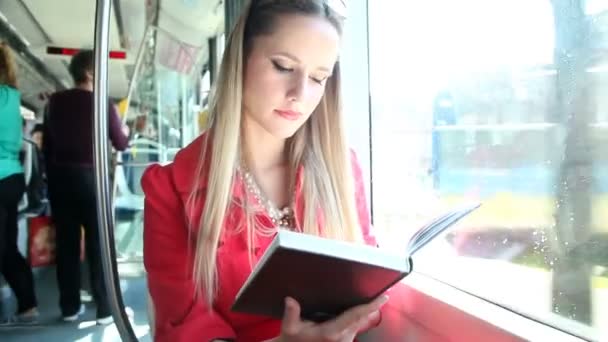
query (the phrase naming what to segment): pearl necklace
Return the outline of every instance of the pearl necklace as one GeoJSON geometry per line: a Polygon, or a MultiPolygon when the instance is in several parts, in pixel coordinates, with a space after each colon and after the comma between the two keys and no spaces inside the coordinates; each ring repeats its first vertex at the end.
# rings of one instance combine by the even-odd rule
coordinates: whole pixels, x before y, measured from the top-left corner
{"type": "Polygon", "coordinates": [[[255,180],[254,176],[248,171],[247,167],[244,164],[239,167],[240,174],[246,186],[249,193],[252,194],[260,206],[264,208],[268,214],[274,226],[278,228],[291,229],[295,229],[295,219],[293,210],[290,205],[280,209],[269,199],[264,194],[255,180]]]}

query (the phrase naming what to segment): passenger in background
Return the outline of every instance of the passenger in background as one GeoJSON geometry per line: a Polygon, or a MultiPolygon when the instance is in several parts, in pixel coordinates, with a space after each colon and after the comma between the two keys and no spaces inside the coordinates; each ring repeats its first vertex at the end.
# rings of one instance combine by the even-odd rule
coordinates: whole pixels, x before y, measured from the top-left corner
{"type": "Polygon", "coordinates": [[[36,124],[35,124],[30,133],[31,139],[36,145],[39,149],[40,150],[42,150],[43,142],[43,125],[39,123],[38,123],[36,124]]]}
{"type": "Polygon", "coordinates": [[[257,261],[267,249],[278,229],[287,229],[362,244],[376,245],[366,201],[362,171],[355,156],[347,146],[341,102],[339,53],[341,42],[343,2],[320,0],[259,0],[249,2],[228,40],[210,110],[209,128],[207,132],[177,154],[172,164],[150,166],[141,181],[145,193],[144,226],[144,261],[155,312],[155,340],[159,342],[211,341],[268,342],[303,342],[312,341],[352,342],[361,333],[381,323],[380,307],[389,299],[382,295],[372,302],[349,309],[335,319],[319,324],[300,320],[300,305],[293,299],[285,299],[285,312],[282,320],[231,312],[231,306],[239,290],[252,270],[250,261],[257,261]]]}
{"type": "Polygon", "coordinates": [[[141,114],[143,115],[138,115],[134,121],[134,128],[131,140],[142,139],[157,140],[156,132],[155,132],[153,127],[148,122],[148,114],[141,114]]]}
{"type": "MultiPolygon", "coordinates": [[[[93,109],[94,55],[92,51],[81,51],[72,58],[69,69],[76,86],[72,89],[56,93],[50,97],[44,121],[44,142],[43,146],[48,182],[49,197],[53,219],[56,226],[56,252],[57,276],[60,294],[59,302],[64,321],[75,321],[85,310],[80,297],[81,280],[80,275],[80,251],[81,225],[85,230],[86,256],[89,264],[90,282],[94,301],[97,305],[97,324],[108,324],[113,321],[103,280],[102,261],[100,257],[93,161],[93,109]]],[[[115,149],[123,151],[128,146],[128,129],[122,126],[114,105],[109,104],[109,137],[115,149]]]]}
{"type": "MultiPolygon", "coordinates": [[[[39,123],[35,124],[30,133],[31,139],[34,142],[38,149],[39,153],[37,153],[38,159],[38,165],[40,168],[40,173],[42,176],[45,183],[46,181],[46,172],[45,167],[44,156],[42,152],[43,144],[43,124],[39,123]]],[[[45,185],[44,197],[46,198],[46,187],[45,185]]]]}
{"type": "Polygon", "coordinates": [[[22,119],[20,111],[20,94],[16,87],[16,67],[13,61],[10,49],[6,44],[0,42],[0,271],[14,292],[18,302],[17,315],[2,320],[1,324],[29,323],[35,323],[39,314],[37,310],[37,301],[35,295],[32,270],[18,250],[17,242],[18,226],[18,204],[24,193],[25,189],[24,169],[19,159],[19,154],[22,144],[22,119]]]}
{"type": "MultiPolygon", "coordinates": [[[[30,132],[30,138],[23,139],[28,148],[31,152],[31,158],[29,168],[30,175],[26,185],[27,200],[28,206],[27,210],[28,214],[41,215],[48,211],[48,204],[46,200],[48,199],[48,192],[44,158],[42,153],[43,125],[39,123],[36,123],[30,132]]],[[[26,175],[29,173],[26,165],[26,175]]]]}

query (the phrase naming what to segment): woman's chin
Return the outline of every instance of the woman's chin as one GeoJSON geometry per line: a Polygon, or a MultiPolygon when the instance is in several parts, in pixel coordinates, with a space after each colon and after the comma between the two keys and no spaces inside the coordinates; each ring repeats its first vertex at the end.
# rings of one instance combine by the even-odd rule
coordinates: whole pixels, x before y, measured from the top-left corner
{"type": "Polygon", "coordinates": [[[278,127],[275,129],[271,131],[271,134],[278,139],[288,139],[294,136],[295,134],[301,126],[301,125],[296,126],[292,125],[288,127],[287,128],[287,124],[286,127],[278,127]]]}

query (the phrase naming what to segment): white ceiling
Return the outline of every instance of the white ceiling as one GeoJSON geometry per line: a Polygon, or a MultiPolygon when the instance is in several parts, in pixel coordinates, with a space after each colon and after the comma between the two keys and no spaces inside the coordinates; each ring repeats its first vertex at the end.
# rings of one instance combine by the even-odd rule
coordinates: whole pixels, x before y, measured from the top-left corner
{"type": "Polygon", "coordinates": [[[208,38],[223,32],[224,20],[224,9],[222,0],[162,0],[160,3],[160,10],[158,26],[163,29],[169,31],[175,36],[185,43],[195,46],[200,46],[205,45],[208,38]]]}
{"type": "MultiPolygon", "coordinates": [[[[67,86],[71,86],[71,79],[67,70],[70,57],[60,57],[48,55],[45,49],[50,46],[81,49],[93,47],[94,42],[95,0],[90,0],[2,0],[0,4],[0,11],[21,36],[30,43],[29,48],[60,81],[67,86]]],[[[208,38],[220,34],[223,30],[224,13],[222,0],[158,0],[160,4],[158,26],[179,40],[193,46],[205,48],[202,56],[206,56],[206,43],[208,38]]],[[[112,50],[127,51],[127,61],[109,60],[109,91],[111,97],[121,98],[126,96],[132,70],[146,26],[146,6],[154,1],[134,0],[119,0],[125,37],[120,38],[115,14],[111,16],[109,43],[112,50]]],[[[33,104],[42,107],[44,103],[39,98],[40,93],[50,92],[54,90],[49,83],[43,80],[22,62],[21,87],[24,99],[33,104]]]]}

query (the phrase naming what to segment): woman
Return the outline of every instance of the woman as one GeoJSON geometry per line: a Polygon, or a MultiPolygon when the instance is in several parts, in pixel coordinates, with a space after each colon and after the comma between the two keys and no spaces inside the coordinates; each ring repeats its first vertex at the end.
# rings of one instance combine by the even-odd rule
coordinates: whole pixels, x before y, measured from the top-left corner
{"type": "Polygon", "coordinates": [[[1,321],[1,324],[26,323],[34,323],[38,318],[37,303],[34,291],[32,270],[18,250],[17,243],[18,221],[18,204],[25,191],[25,184],[24,171],[18,155],[22,145],[22,118],[20,112],[20,95],[16,88],[16,67],[13,61],[10,49],[5,43],[0,43],[0,271],[14,292],[18,303],[17,315],[1,321]]]}
{"type": "Polygon", "coordinates": [[[144,256],[156,317],[155,331],[157,341],[214,341],[235,340],[241,342],[266,341],[353,341],[357,333],[377,325],[380,320],[379,309],[388,298],[383,295],[372,303],[354,308],[335,319],[321,324],[300,321],[299,304],[288,297],[283,321],[230,312],[230,306],[256,260],[264,253],[278,227],[354,242],[376,244],[371,232],[360,167],[346,146],[340,106],[339,50],[341,31],[341,21],[335,9],[322,0],[254,0],[246,7],[229,38],[211,106],[208,132],[179,152],[171,166],[151,166],[144,175],[142,183],[146,196],[145,209],[144,256]]]}

